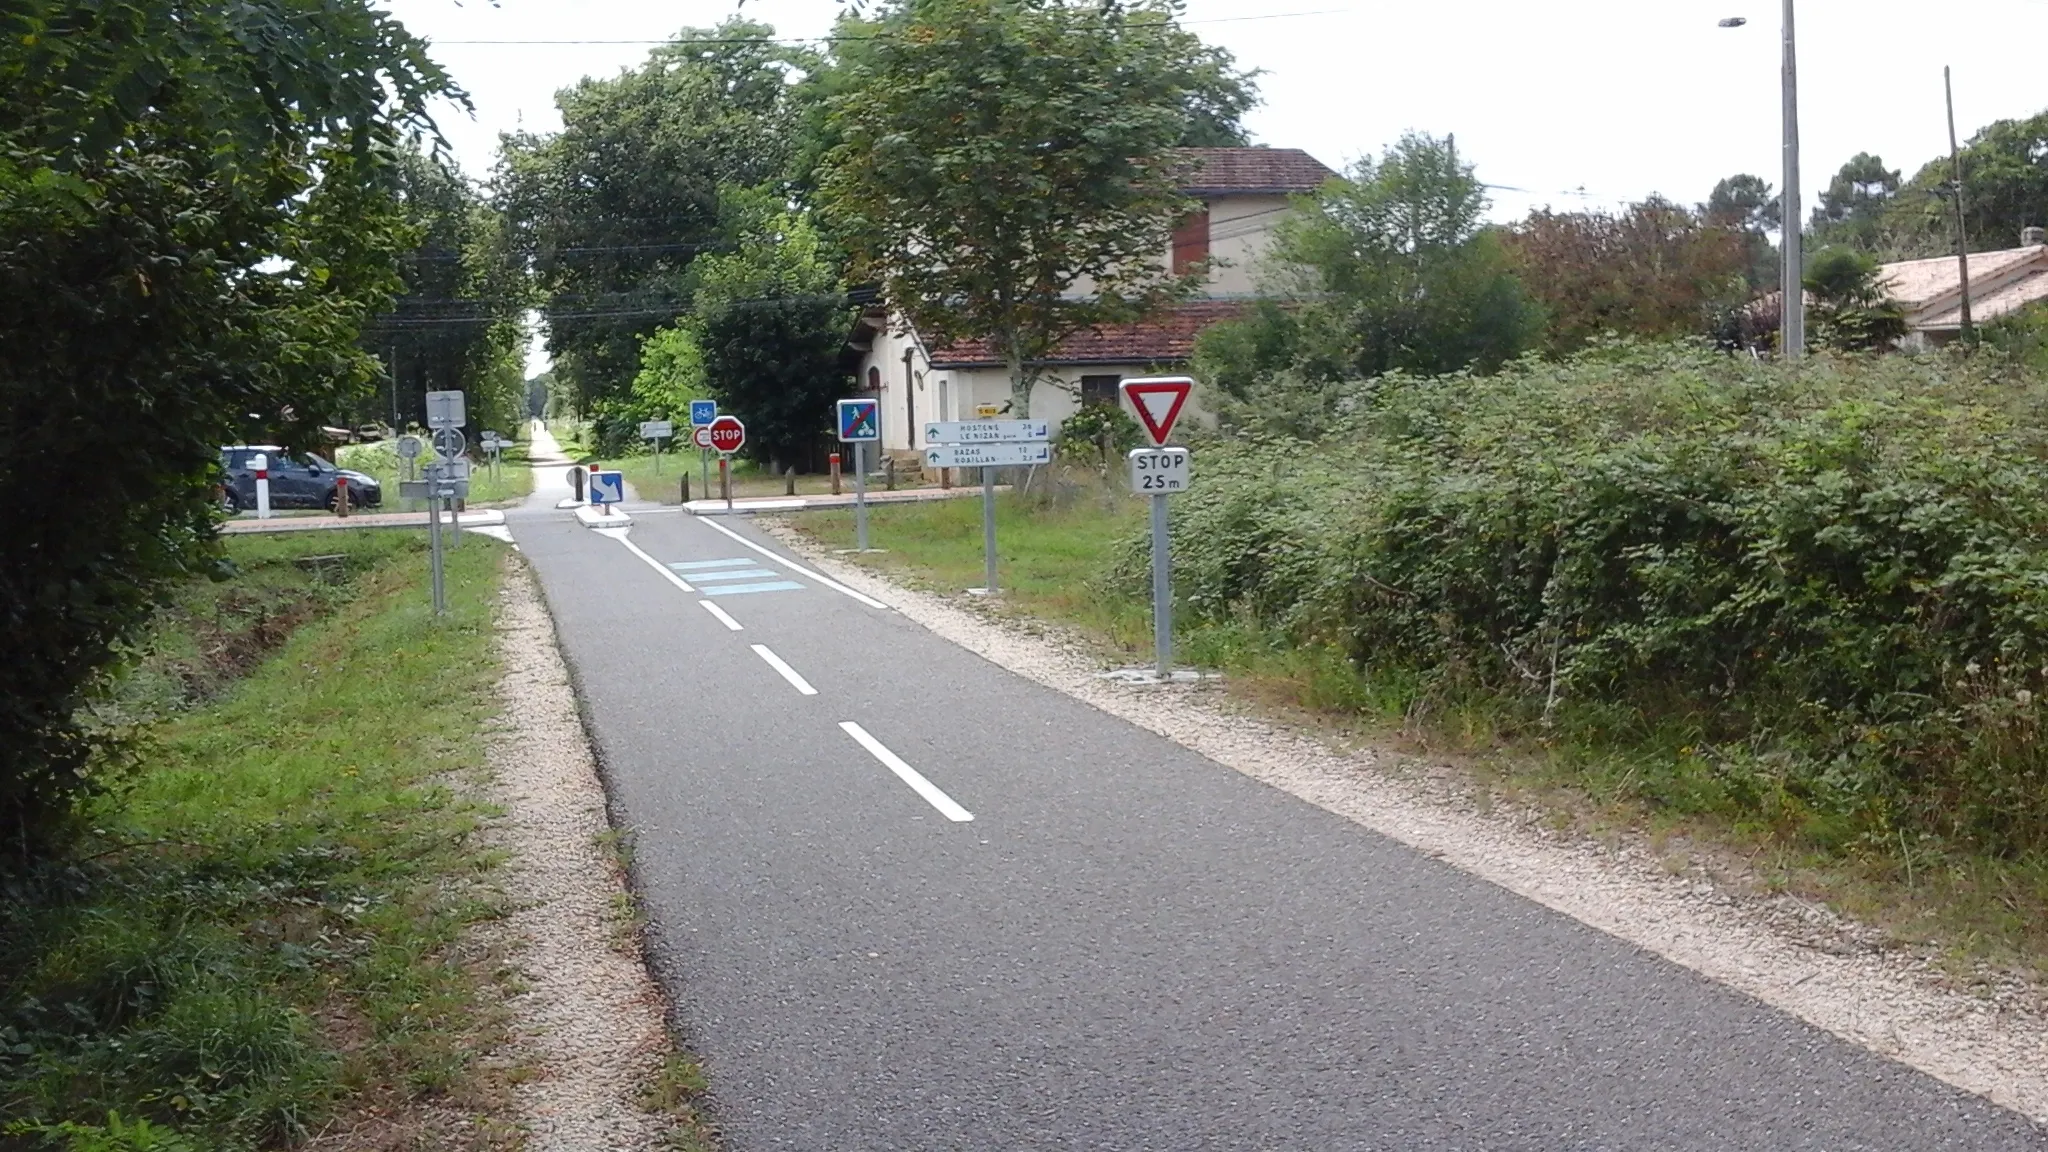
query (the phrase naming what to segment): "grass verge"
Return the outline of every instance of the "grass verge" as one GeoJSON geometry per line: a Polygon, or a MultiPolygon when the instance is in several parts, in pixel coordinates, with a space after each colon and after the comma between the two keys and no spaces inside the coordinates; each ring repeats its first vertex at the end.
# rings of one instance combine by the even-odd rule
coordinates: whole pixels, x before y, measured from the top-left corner
{"type": "MultiPolygon", "coordinates": [[[[1543,730],[1526,723],[1527,704],[1481,693],[1431,696],[1399,669],[1360,669],[1336,649],[1300,645],[1251,623],[1192,621],[1177,613],[1176,654],[1184,663],[1227,673],[1226,690],[1235,701],[1285,720],[1355,736],[1407,753],[1462,765],[1489,794],[1538,805],[1561,827],[1601,838],[1622,831],[1643,835],[1673,873],[1695,870],[1740,887],[1819,900],[1902,941],[1932,947],[1960,980],[1980,975],[1985,962],[2048,977],[2048,861],[1971,851],[1922,837],[1846,838],[1824,818],[1721,778],[1688,726],[1622,733],[1593,724],[1543,730]]],[[[999,576],[1004,592],[996,612],[1066,625],[1106,660],[1145,663],[1151,647],[1150,604],[1117,588],[1108,571],[1117,552],[1143,524],[1143,503],[1113,490],[1054,486],[1041,495],[998,497],[999,576]]],[[[947,595],[984,582],[980,501],[965,500],[871,508],[871,545],[884,551],[846,559],[947,595]]],[[[832,549],[852,547],[853,514],[836,510],[789,517],[792,528],[832,549]]]]}
{"type": "Polygon", "coordinates": [[[436,623],[427,604],[425,560],[415,533],[338,532],[229,540],[240,574],[228,584],[192,588],[137,657],[138,676],[110,695],[125,720],[143,725],[130,774],[92,811],[94,834],[70,859],[12,883],[0,903],[0,1116],[0,1148],[136,1149],[388,1146],[393,1132],[422,1147],[511,1147],[515,1135],[491,1122],[510,1073],[479,1063],[499,1039],[491,960],[466,942],[465,929],[500,913],[488,875],[497,858],[477,837],[485,814],[456,784],[485,761],[481,727],[495,708],[490,612],[505,553],[491,541],[468,541],[448,558],[449,617],[436,623]],[[295,561],[312,555],[345,556],[338,584],[333,565],[303,567],[295,561]]]}
{"type": "MultiPolygon", "coordinates": [[[[486,463],[473,464],[469,506],[484,506],[521,500],[530,493],[532,484],[527,442],[521,440],[502,452],[498,471],[495,477],[486,463]]],[[[375,443],[346,446],[338,454],[337,464],[367,473],[378,480],[385,494],[385,510],[400,510],[399,484],[403,471],[393,439],[375,443]]]]}

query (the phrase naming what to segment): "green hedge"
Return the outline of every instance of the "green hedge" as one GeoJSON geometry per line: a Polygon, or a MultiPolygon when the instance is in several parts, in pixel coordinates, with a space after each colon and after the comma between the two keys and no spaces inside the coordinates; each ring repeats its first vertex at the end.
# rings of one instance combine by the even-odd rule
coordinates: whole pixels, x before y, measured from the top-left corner
{"type": "MultiPolygon", "coordinates": [[[[1910,827],[2005,851],[2048,847],[2048,762],[2037,741],[2048,666],[2048,386],[1996,358],[1815,359],[1794,370],[1716,353],[1619,344],[1559,364],[1525,360],[1492,377],[1382,378],[1341,433],[1314,444],[1236,440],[1201,452],[1198,484],[1175,503],[1176,586],[1195,621],[1253,623],[1294,643],[1338,645],[1368,677],[1396,672],[1430,696],[1479,693],[1510,700],[1532,727],[1572,726],[1607,740],[1665,739],[1748,802],[1792,804],[1866,836],[1910,827]]],[[[1136,578],[1143,541],[1132,540],[1122,565],[1136,578]]]]}

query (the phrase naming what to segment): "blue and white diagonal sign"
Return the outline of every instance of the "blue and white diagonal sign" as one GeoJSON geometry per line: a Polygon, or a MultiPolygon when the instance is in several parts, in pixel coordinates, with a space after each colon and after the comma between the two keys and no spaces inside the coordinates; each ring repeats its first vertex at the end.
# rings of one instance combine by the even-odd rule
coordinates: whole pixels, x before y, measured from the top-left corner
{"type": "Polygon", "coordinates": [[[614,504],[623,502],[623,474],[618,471],[594,471],[589,474],[588,488],[590,504],[614,504]]]}
{"type": "Polygon", "coordinates": [[[838,439],[843,442],[871,442],[880,440],[879,417],[879,401],[875,399],[842,399],[837,402],[838,428],[838,439]]]}

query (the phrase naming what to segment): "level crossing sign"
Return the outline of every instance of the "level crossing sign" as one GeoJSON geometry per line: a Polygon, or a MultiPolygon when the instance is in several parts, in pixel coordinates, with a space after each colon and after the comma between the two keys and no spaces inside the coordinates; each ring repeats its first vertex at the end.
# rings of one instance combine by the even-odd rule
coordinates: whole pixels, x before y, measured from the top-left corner
{"type": "Polygon", "coordinates": [[[1150,377],[1130,379],[1121,383],[1120,388],[1155,446],[1163,446],[1169,438],[1195,383],[1191,377],[1150,377]]]}
{"type": "Polygon", "coordinates": [[[879,401],[875,399],[841,399],[837,403],[837,415],[838,439],[843,442],[853,443],[874,442],[880,440],[879,417],[879,401]]]}

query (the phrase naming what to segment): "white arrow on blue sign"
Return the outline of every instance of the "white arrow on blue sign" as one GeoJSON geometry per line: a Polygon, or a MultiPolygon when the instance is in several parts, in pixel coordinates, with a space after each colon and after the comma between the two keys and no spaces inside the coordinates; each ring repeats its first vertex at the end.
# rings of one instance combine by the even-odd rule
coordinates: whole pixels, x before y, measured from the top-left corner
{"type": "Polygon", "coordinates": [[[588,482],[589,502],[593,504],[614,504],[623,502],[623,474],[618,471],[597,471],[590,473],[588,482]]]}

